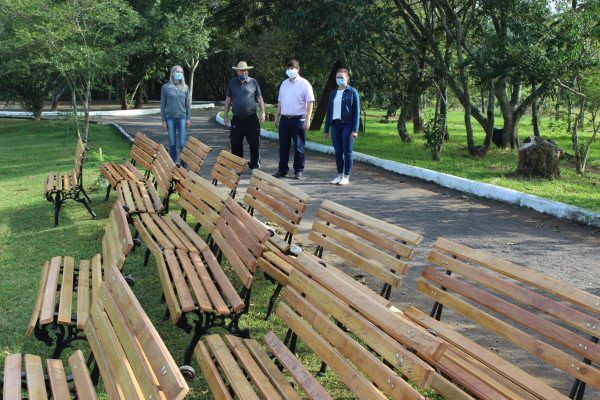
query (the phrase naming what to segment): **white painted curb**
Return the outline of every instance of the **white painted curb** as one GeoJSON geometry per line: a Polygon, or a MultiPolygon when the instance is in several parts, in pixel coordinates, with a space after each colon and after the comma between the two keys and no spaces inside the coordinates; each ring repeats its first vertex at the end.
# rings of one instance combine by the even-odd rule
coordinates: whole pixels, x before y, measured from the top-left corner
{"type": "MultiPolygon", "coordinates": [[[[116,110],[96,111],[92,111],[88,114],[92,117],[113,116],[122,116],[127,117],[160,114],[160,108],[151,108],[149,109],[116,110]]],[[[21,111],[0,111],[0,117],[23,118],[33,118],[33,113],[21,111]]],[[[42,112],[42,118],[58,118],[72,115],[72,112],[49,112],[42,112]]],[[[206,103],[204,104],[194,104],[191,106],[191,110],[214,109],[215,107],[214,103],[206,103]]],[[[78,116],[84,116],[84,112],[78,112],[78,116]]]]}
{"type": "MultiPolygon", "coordinates": [[[[554,201],[514,190],[486,183],[478,182],[448,174],[379,158],[358,152],[353,152],[353,160],[369,164],[402,175],[416,178],[435,183],[441,186],[471,194],[480,197],[499,201],[533,209],[539,212],[598,228],[600,228],[600,213],[595,213],[589,210],[560,202],[554,201]]],[[[327,154],[334,154],[334,147],[306,141],[305,145],[306,149],[327,154]]],[[[269,139],[278,140],[278,134],[261,128],[261,136],[269,139]]],[[[214,117],[218,123],[224,125],[223,119],[219,113],[214,117]]]]}

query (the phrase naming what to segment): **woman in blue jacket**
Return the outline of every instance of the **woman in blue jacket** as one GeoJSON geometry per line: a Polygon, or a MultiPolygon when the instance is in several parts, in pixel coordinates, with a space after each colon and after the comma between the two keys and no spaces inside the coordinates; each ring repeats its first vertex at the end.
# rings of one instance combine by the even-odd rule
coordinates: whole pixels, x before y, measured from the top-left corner
{"type": "Polygon", "coordinates": [[[349,179],[352,167],[352,151],[354,140],[358,135],[360,116],[360,103],[358,91],[348,84],[350,79],[349,73],[346,69],[342,68],[336,71],[336,81],[338,88],[332,91],[329,98],[328,109],[325,122],[324,135],[326,140],[330,131],[335,152],[337,171],[338,175],[331,181],[332,184],[345,185],[349,185],[349,179]]]}

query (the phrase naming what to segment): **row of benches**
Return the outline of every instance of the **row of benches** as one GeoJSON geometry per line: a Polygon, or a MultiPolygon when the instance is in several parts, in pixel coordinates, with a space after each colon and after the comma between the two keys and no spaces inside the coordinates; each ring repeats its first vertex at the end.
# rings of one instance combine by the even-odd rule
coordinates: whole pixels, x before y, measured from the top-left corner
{"type": "MultiPolygon", "coordinates": [[[[407,264],[399,258],[410,259],[421,236],[327,201],[321,205],[308,238],[317,245],[316,254],[292,255],[290,244],[305,211],[309,195],[259,172],[254,172],[243,202],[267,224],[277,224],[282,236],[241,212],[241,208],[227,193],[192,173],[184,172],[185,178],[175,181],[183,214],[142,216],[135,220],[136,228],[157,259],[157,265],[171,319],[180,326],[189,328],[180,315],[197,310],[204,320],[199,319],[192,343],[203,373],[216,398],[244,398],[280,396],[285,398],[298,396],[282,378],[280,369],[284,367],[309,398],[327,398],[324,390],[293,355],[297,338],[310,347],[327,366],[360,398],[379,398],[384,394],[393,398],[421,398],[403,383],[406,377],[421,387],[430,387],[448,398],[470,398],[466,392],[479,398],[565,398],[559,392],[440,322],[443,305],[450,308],[577,379],[570,398],[582,398],[586,384],[599,389],[598,369],[590,364],[598,362],[598,315],[600,311],[600,298],[486,253],[441,239],[436,242],[417,288],[437,302],[430,314],[411,307],[403,312],[393,307],[389,299],[391,287],[398,287],[407,264]],[[269,362],[268,355],[254,340],[211,335],[200,341],[212,326],[224,326],[225,316],[236,323],[232,333],[245,336],[234,316],[246,313],[256,266],[260,268],[286,290],[276,313],[290,329],[283,343],[272,332],[265,336],[265,346],[277,359],[278,365],[269,362]],[[381,281],[380,296],[321,258],[324,250],[338,257],[344,266],[351,266],[381,281]],[[219,263],[221,253],[225,256],[244,285],[237,298],[219,263]],[[203,241],[184,220],[187,214],[192,215],[210,236],[203,241]],[[591,334],[592,341],[581,334],[591,334]]],[[[191,358],[189,347],[185,361],[191,358]]]]}

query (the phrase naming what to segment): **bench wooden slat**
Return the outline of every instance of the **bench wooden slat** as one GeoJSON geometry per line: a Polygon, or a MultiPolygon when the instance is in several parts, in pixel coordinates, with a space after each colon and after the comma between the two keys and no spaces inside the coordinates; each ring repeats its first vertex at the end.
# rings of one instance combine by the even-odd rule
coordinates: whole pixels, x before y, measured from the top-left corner
{"type": "Polygon", "coordinates": [[[538,358],[551,364],[586,383],[596,387],[600,387],[600,371],[593,367],[589,366],[554,347],[544,342],[542,342],[497,318],[490,315],[480,310],[468,303],[436,287],[429,284],[421,278],[417,283],[417,289],[437,301],[451,308],[460,314],[469,318],[475,321],[490,331],[504,338],[536,356],[538,358]]]}
{"type": "Polygon", "coordinates": [[[79,268],[77,298],[77,321],[76,323],[77,329],[83,329],[84,325],[89,313],[90,295],[90,280],[89,278],[91,262],[88,260],[81,260],[79,266],[79,268]]]}
{"type": "Polygon", "coordinates": [[[246,203],[246,198],[250,197],[260,202],[265,204],[283,216],[279,219],[287,220],[297,225],[302,218],[301,214],[295,209],[284,202],[281,198],[275,197],[277,194],[273,195],[265,190],[258,190],[251,186],[248,186],[246,190],[246,196],[244,200],[246,203]]]}
{"type": "Polygon", "coordinates": [[[73,274],[74,270],[74,261],[73,257],[65,256],[63,260],[62,283],[61,283],[59,307],[57,323],[65,324],[67,325],[71,323],[72,308],[73,288],[74,278],[73,274]]]}
{"type": "Polygon", "coordinates": [[[42,306],[42,302],[44,297],[46,284],[47,282],[50,266],[50,262],[46,261],[43,267],[42,274],[39,285],[38,291],[38,295],[34,307],[26,332],[26,336],[30,336],[34,329],[39,319],[42,306]]]}
{"type": "MultiPolygon", "coordinates": [[[[183,270],[184,275],[190,286],[198,303],[199,308],[203,311],[211,311],[212,309],[210,302],[199,278],[198,273],[194,267],[188,253],[179,249],[176,251],[179,262],[183,270]]],[[[196,309],[195,305],[193,309],[196,309]]]]}
{"type": "Polygon", "coordinates": [[[134,183],[130,185],[129,186],[130,190],[134,201],[136,210],[140,212],[149,212],[153,210],[151,209],[147,209],[146,206],[145,201],[144,203],[139,187],[142,186],[135,183],[134,183]]]}
{"type": "Polygon", "coordinates": [[[21,400],[21,354],[12,354],[5,357],[4,376],[3,399],[11,399],[21,400]]]}
{"type": "Polygon", "coordinates": [[[521,385],[535,395],[542,398],[560,398],[564,397],[559,392],[507,361],[457,332],[445,324],[430,317],[426,314],[414,307],[409,307],[403,312],[407,316],[424,327],[431,330],[436,334],[470,356],[474,358],[516,384],[521,385]]]}
{"type": "Polygon", "coordinates": [[[57,286],[58,282],[62,257],[58,256],[52,258],[50,262],[50,269],[49,269],[47,282],[45,288],[42,304],[42,309],[40,315],[40,323],[42,325],[51,323],[53,319],[55,307],[57,286]]]}
{"type": "Polygon", "coordinates": [[[552,278],[540,273],[494,256],[484,251],[473,249],[467,247],[443,238],[438,238],[433,245],[436,248],[468,261],[476,262],[494,271],[516,280],[530,285],[538,289],[543,290],[556,296],[564,300],[571,302],[597,314],[600,314],[600,297],[579,289],[573,287],[561,281],[552,278]]]}
{"type": "Polygon", "coordinates": [[[263,249],[262,243],[256,238],[253,232],[246,226],[230,211],[228,207],[224,207],[221,212],[221,215],[223,218],[235,233],[237,237],[248,250],[255,256],[259,256],[263,249]]]}
{"type": "Polygon", "coordinates": [[[235,360],[229,352],[225,343],[219,335],[209,335],[206,339],[207,344],[226,377],[233,391],[239,399],[260,400],[246,379],[242,371],[237,364],[235,360]]]}
{"type": "Polygon", "coordinates": [[[233,248],[228,245],[226,240],[223,236],[220,231],[216,230],[212,232],[212,237],[214,241],[218,246],[227,259],[242,283],[245,287],[250,288],[252,284],[253,280],[253,275],[247,268],[243,261],[237,255],[233,248]]]}
{"type": "MultiPolygon", "coordinates": [[[[216,310],[218,314],[225,315],[229,314],[229,310],[222,298],[219,292],[207,270],[199,254],[193,253],[189,255],[190,260],[193,264],[196,273],[194,275],[200,280],[201,285],[196,296],[199,299],[200,307],[203,311],[211,311],[216,310]]],[[[205,251],[210,252],[210,250],[206,250],[205,251]]]]}
{"type": "MultiPolygon", "coordinates": [[[[313,305],[288,286],[284,294],[285,303],[279,303],[282,310],[278,315],[284,315],[283,321],[296,318],[290,307],[294,309],[306,322],[296,321],[296,325],[304,325],[303,329],[309,334],[309,330],[313,330],[323,337],[323,351],[327,352],[327,348],[333,348],[354,365],[358,367],[381,390],[394,399],[401,400],[407,398],[421,398],[418,392],[386,366],[376,357],[356,341],[347,335],[313,305]]],[[[345,374],[345,378],[355,385],[368,387],[372,385],[366,379],[362,382],[353,378],[354,372],[351,370],[345,374]]],[[[360,394],[356,389],[355,393],[360,394]]],[[[317,349],[311,346],[313,350],[317,349]]],[[[329,364],[327,360],[322,359],[329,364]]]]}
{"type": "Polygon", "coordinates": [[[249,161],[241,157],[237,156],[230,152],[222,149],[217,158],[218,162],[219,162],[237,171],[236,172],[241,174],[248,165],[249,161]]]}
{"type": "MultiPolygon", "coordinates": [[[[124,400],[122,396],[120,395],[116,385],[116,377],[115,373],[105,357],[98,357],[94,359],[99,368],[100,375],[104,384],[104,388],[110,398],[115,399],[124,400]]],[[[99,334],[89,318],[84,326],[84,330],[88,343],[93,354],[104,354],[102,344],[98,338],[99,334]]]]}
{"type": "Polygon", "coordinates": [[[25,369],[27,386],[28,398],[30,400],[47,400],[48,396],[46,388],[43,368],[41,358],[36,355],[26,354],[24,357],[25,369]]]}
{"type": "Polygon", "coordinates": [[[225,315],[230,313],[220,293],[222,293],[236,313],[244,307],[244,303],[222,269],[211,250],[207,248],[202,251],[202,255],[211,274],[213,279],[217,283],[219,290],[215,287],[207,273],[205,266],[199,256],[195,254],[191,254],[192,259],[196,267],[199,271],[205,289],[206,289],[212,304],[219,314],[225,315]]]}
{"type": "Polygon", "coordinates": [[[78,398],[83,399],[96,400],[96,396],[95,389],[90,376],[83,354],[82,350],[77,350],[68,358],[68,362],[71,368],[74,384],[78,398]]]}
{"type": "Polygon", "coordinates": [[[299,189],[292,185],[286,183],[276,178],[265,172],[258,169],[255,169],[253,172],[252,177],[268,183],[272,187],[274,187],[289,193],[304,203],[308,202],[310,198],[309,194],[299,189]]]}
{"type": "Polygon", "coordinates": [[[257,264],[257,260],[256,258],[238,237],[231,227],[221,218],[217,223],[218,232],[226,239],[226,243],[217,243],[220,245],[226,246],[232,250],[243,263],[245,269],[254,272],[257,264]]]}
{"type": "Polygon", "coordinates": [[[263,371],[269,378],[271,382],[278,392],[281,397],[288,400],[300,400],[300,396],[294,389],[285,377],[268,356],[257,341],[252,339],[246,339],[244,342],[250,352],[263,371]]]}
{"type": "Polygon", "coordinates": [[[231,352],[235,355],[238,360],[238,362],[244,370],[246,374],[254,384],[260,394],[263,398],[276,400],[281,399],[281,397],[268,378],[253,358],[241,339],[231,335],[225,335],[224,340],[231,352]]]}
{"type": "Polygon", "coordinates": [[[172,323],[177,323],[182,315],[182,311],[176,296],[173,284],[169,277],[166,261],[160,251],[156,251],[155,255],[159,279],[161,283],[163,293],[172,323]]]}
{"type": "Polygon", "coordinates": [[[56,400],[71,400],[71,397],[64,368],[62,361],[58,360],[50,359],[46,360],[47,368],[52,395],[52,398],[56,400]]]}
{"type": "Polygon", "coordinates": [[[600,361],[600,345],[594,343],[572,331],[557,325],[548,320],[499,298],[463,281],[458,280],[445,274],[441,274],[431,267],[426,267],[423,272],[423,277],[448,289],[489,309],[522,325],[563,346],[596,363],[600,361]]]}
{"type": "Polygon", "coordinates": [[[215,169],[213,169],[210,174],[213,179],[222,184],[228,188],[232,190],[236,190],[238,185],[238,181],[234,181],[225,176],[215,169]]]}
{"type": "Polygon", "coordinates": [[[173,250],[166,249],[164,251],[164,255],[171,274],[181,307],[183,312],[188,312],[196,309],[193,299],[183,275],[181,268],[173,250]]]}
{"type": "Polygon", "coordinates": [[[141,214],[139,221],[143,221],[143,227],[139,223],[141,230],[147,230],[147,232],[152,234],[157,240],[160,245],[162,249],[174,249],[175,247],[169,239],[163,232],[161,228],[156,224],[153,218],[149,215],[145,214],[141,214]]]}
{"type": "Polygon", "coordinates": [[[174,212],[170,213],[170,219],[181,232],[185,234],[186,238],[192,243],[194,248],[194,252],[203,250],[208,247],[208,246],[200,236],[196,234],[193,230],[179,215],[174,212]]]}
{"type": "Polygon", "coordinates": [[[433,377],[431,384],[431,387],[438,393],[447,399],[460,400],[474,400],[474,398],[442,376],[441,374],[436,373],[433,377]]]}
{"type": "Polygon", "coordinates": [[[102,270],[101,257],[98,253],[96,256],[92,258],[92,302],[96,297],[97,293],[101,284],[102,278],[102,270]]]}
{"type": "Polygon", "coordinates": [[[194,353],[199,364],[204,378],[206,381],[211,393],[215,400],[233,400],[233,398],[230,394],[226,384],[221,377],[217,368],[213,361],[211,356],[208,350],[202,341],[199,341],[194,350],[194,353]]]}
{"type": "Polygon", "coordinates": [[[258,212],[270,220],[278,224],[280,227],[293,234],[296,234],[298,230],[298,226],[282,218],[276,213],[268,208],[262,203],[258,201],[252,197],[247,196],[244,198],[244,202],[255,209],[258,212]]]}
{"type": "Polygon", "coordinates": [[[277,337],[272,331],[269,331],[264,338],[265,343],[269,349],[286,370],[288,370],[294,379],[300,386],[310,399],[328,400],[333,400],[329,394],[312,375],[304,367],[284,344],[277,337]]]}

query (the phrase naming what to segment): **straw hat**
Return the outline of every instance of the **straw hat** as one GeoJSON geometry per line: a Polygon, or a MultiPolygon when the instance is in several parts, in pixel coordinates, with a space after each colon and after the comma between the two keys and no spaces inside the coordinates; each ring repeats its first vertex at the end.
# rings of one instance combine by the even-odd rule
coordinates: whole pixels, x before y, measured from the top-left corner
{"type": "Polygon", "coordinates": [[[232,67],[232,69],[237,70],[249,70],[255,68],[252,66],[248,66],[247,62],[245,61],[240,61],[237,66],[232,67]]]}

